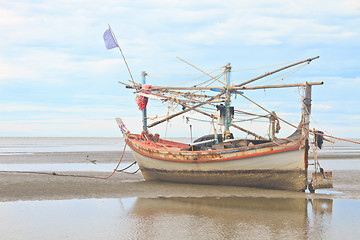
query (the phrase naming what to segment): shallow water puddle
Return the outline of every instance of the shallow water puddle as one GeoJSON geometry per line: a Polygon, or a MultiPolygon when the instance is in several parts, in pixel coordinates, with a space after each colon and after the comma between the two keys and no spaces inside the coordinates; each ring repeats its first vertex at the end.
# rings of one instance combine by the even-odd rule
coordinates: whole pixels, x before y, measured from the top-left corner
{"type": "Polygon", "coordinates": [[[247,239],[256,238],[267,239],[272,238],[301,239],[305,238],[316,239],[349,239],[354,238],[360,234],[359,224],[360,200],[318,199],[309,200],[305,199],[260,198],[190,198],[174,197],[172,198],[144,198],[100,199],[9,202],[0,203],[0,230],[4,239],[187,239],[191,238],[204,239],[247,239]]]}

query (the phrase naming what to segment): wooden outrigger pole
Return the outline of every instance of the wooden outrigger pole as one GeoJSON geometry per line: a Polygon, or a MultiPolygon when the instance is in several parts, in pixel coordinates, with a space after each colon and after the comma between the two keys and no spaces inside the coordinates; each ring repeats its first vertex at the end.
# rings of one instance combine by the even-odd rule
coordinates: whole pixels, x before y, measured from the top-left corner
{"type": "Polygon", "coordinates": [[[288,65],[282,68],[275,70],[271,72],[268,72],[262,75],[255,78],[249,80],[237,85],[234,86],[239,87],[250,83],[265,77],[273,74],[286,69],[300,64],[303,63],[307,62],[309,63],[313,60],[319,58],[319,56],[315,57],[303,60],[293,64],[288,65]]]}
{"type": "Polygon", "coordinates": [[[277,88],[294,87],[304,87],[306,84],[311,85],[323,85],[324,82],[308,82],[306,83],[301,83],[289,84],[271,85],[258,86],[252,87],[244,87],[246,86],[238,87],[232,87],[229,89],[240,90],[253,90],[262,89],[277,88]]]}

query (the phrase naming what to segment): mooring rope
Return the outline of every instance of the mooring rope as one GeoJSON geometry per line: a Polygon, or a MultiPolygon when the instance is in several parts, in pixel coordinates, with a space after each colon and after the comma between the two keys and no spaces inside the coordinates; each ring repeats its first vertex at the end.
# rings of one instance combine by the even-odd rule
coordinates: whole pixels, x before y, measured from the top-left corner
{"type": "Polygon", "coordinates": [[[113,176],[115,172],[120,172],[124,173],[133,174],[137,173],[140,169],[139,167],[135,172],[126,172],[124,171],[132,166],[137,163],[136,161],[131,164],[123,169],[119,170],[117,170],[123,158],[127,144],[126,142],[121,156],[117,165],[111,174],[105,177],[95,176],[84,175],[66,174],[59,173],[53,172],[44,172],[24,171],[0,171],[0,173],[11,173],[30,174],[50,175],[58,176],[71,177],[91,178],[96,179],[104,179],[104,180],[108,179],[113,176]]]}

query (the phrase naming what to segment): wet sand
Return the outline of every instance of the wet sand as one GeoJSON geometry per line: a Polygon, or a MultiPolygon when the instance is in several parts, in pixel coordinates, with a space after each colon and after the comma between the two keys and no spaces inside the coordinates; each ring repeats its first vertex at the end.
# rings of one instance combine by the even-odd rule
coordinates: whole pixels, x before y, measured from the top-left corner
{"type": "MultiPolygon", "coordinates": [[[[351,170],[333,171],[334,188],[319,194],[249,188],[226,186],[218,186],[170,183],[154,181],[148,182],[144,180],[140,172],[134,174],[116,173],[108,180],[91,178],[95,176],[102,177],[108,176],[113,169],[109,169],[109,172],[56,172],[55,175],[51,172],[33,173],[26,173],[8,172],[0,171],[0,201],[55,200],[100,198],[123,198],[132,197],[147,198],[170,197],[254,197],[277,198],[329,199],[360,199],[360,170],[351,170]]],[[[113,163],[115,167],[122,152],[73,152],[71,153],[37,153],[29,155],[20,155],[0,156],[0,164],[9,163],[29,163],[33,164],[46,163],[84,163],[90,160],[95,160],[99,163],[113,163]]],[[[130,163],[134,161],[130,152],[126,152],[124,156],[123,162],[130,163]]]]}

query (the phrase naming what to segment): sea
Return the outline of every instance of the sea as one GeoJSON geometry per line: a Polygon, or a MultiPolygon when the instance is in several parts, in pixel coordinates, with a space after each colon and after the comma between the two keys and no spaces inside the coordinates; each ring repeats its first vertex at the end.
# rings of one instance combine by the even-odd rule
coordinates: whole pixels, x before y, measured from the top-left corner
{"type": "MultiPolygon", "coordinates": [[[[185,197],[178,194],[172,197],[159,196],[154,198],[133,197],[129,198],[81,199],[0,202],[0,239],[158,239],[301,239],[360,239],[360,185],[357,180],[352,181],[350,177],[344,183],[337,179],[334,173],[334,185],[341,182],[341,187],[322,191],[320,198],[256,197],[185,197]]],[[[73,163],[57,161],[53,164],[50,159],[47,163],[26,162],[31,156],[49,153],[59,153],[68,154],[82,152],[92,154],[106,152],[120,152],[124,147],[124,140],[120,138],[4,138],[0,139],[0,159],[23,159],[23,162],[0,161],[0,171],[87,171],[112,172],[115,163],[104,163],[94,164],[89,161],[73,163]]],[[[333,144],[326,143],[316,154],[322,168],[348,176],[360,176],[360,145],[338,141],[333,144]]],[[[190,141],[184,138],[175,140],[190,141]]]]}

